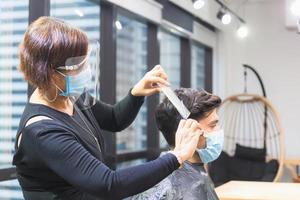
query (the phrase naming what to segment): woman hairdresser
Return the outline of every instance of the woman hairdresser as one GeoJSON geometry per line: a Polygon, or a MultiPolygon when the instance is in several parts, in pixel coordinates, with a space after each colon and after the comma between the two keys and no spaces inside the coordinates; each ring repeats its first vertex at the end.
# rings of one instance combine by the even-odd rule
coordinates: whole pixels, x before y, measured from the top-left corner
{"type": "Polygon", "coordinates": [[[92,77],[95,73],[92,60],[98,56],[91,56],[99,51],[92,48],[93,44],[88,44],[88,39],[85,33],[78,29],[69,25],[62,21],[51,17],[42,17],[31,24],[25,34],[20,47],[20,68],[26,80],[31,84],[36,87],[27,104],[21,119],[16,141],[16,151],[13,162],[17,169],[18,178],[26,200],[63,200],[67,199],[78,200],[119,199],[139,193],[155,185],[174,171],[186,160],[192,156],[195,150],[200,133],[197,122],[190,120],[182,120],[178,128],[176,136],[176,149],[151,162],[121,170],[113,171],[104,164],[102,159],[104,147],[101,129],[115,132],[123,130],[131,124],[143,103],[144,97],[160,91],[157,85],[168,85],[166,74],[159,65],[150,71],[131,89],[126,97],[114,106],[95,100],[94,95],[97,88],[92,89],[95,85],[92,77]]]}

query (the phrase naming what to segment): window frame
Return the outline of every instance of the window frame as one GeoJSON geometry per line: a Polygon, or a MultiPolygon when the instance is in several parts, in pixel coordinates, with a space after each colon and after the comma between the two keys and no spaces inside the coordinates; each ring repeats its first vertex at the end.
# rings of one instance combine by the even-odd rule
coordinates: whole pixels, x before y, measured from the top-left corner
{"type": "MultiPolygon", "coordinates": [[[[115,151],[114,155],[115,159],[115,163],[109,163],[114,169],[118,163],[123,162],[131,161],[139,159],[153,160],[158,156],[160,152],[157,148],[159,145],[159,141],[158,130],[155,125],[154,112],[155,107],[159,100],[157,94],[145,98],[145,102],[147,107],[147,145],[145,150],[132,151],[123,153],[118,153],[115,151]]],[[[158,28],[157,24],[149,21],[145,18],[129,11],[116,5],[111,5],[115,7],[115,21],[118,14],[146,24],[147,26],[147,71],[151,70],[155,65],[159,64],[159,47],[157,37],[158,28]]],[[[116,139],[115,143],[107,144],[116,146],[116,139]]],[[[116,40],[115,43],[116,46],[116,40]]]]}
{"type": "MultiPolygon", "coordinates": [[[[148,130],[147,132],[147,142],[146,149],[133,151],[124,152],[118,153],[116,148],[116,152],[115,154],[116,160],[115,167],[120,162],[125,162],[134,160],[139,159],[147,159],[149,153],[148,150],[148,145],[151,145],[151,141],[149,144],[148,141],[149,137],[148,134],[148,130]]],[[[147,54],[146,58],[147,62],[147,69],[145,70],[149,71],[152,65],[149,65],[149,45],[149,23],[146,19],[131,12],[126,10],[123,8],[116,6],[116,10],[115,19],[116,21],[119,15],[123,16],[132,20],[139,21],[137,22],[144,23],[147,27],[147,54]]],[[[146,107],[147,111],[147,131],[148,129],[148,120],[149,116],[148,112],[149,112],[148,104],[148,100],[149,99],[145,98],[146,107]]],[[[114,84],[116,84],[115,89],[117,89],[117,82],[114,84]]],[[[116,67],[116,77],[117,75],[117,66],[116,67]]],[[[117,47],[117,38],[115,44],[117,47]]],[[[117,145],[117,141],[115,141],[115,145],[117,145]]],[[[116,58],[116,65],[117,65],[117,57],[116,58]]],[[[116,55],[117,53],[117,48],[115,53],[116,55]]],[[[141,76],[140,79],[142,78],[141,76]]],[[[133,84],[132,87],[134,86],[133,84]]],[[[118,133],[121,134],[123,133],[118,133]]]]}
{"type": "MultiPolygon", "coordinates": [[[[192,46],[197,46],[195,47],[203,48],[205,53],[204,58],[205,56],[204,76],[205,77],[204,84],[204,89],[209,92],[212,93],[213,83],[213,48],[206,45],[200,42],[195,40],[191,40],[190,45],[191,57],[190,58],[190,63],[192,66],[192,46]]],[[[192,80],[192,74],[191,76],[192,69],[191,67],[190,76],[190,80],[192,80]]],[[[190,82],[190,83],[192,87],[192,82],[190,82]]]]}

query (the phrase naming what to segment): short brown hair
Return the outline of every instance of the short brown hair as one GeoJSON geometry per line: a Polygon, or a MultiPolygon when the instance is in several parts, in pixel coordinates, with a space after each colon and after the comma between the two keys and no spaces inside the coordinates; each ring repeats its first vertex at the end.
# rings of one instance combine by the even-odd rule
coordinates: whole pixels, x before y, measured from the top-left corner
{"type": "MultiPolygon", "coordinates": [[[[197,120],[200,120],[207,117],[214,109],[219,107],[221,103],[221,99],[217,96],[209,93],[204,90],[199,90],[188,88],[182,88],[174,90],[179,99],[183,101],[184,104],[191,113],[189,118],[197,120]]],[[[157,106],[155,114],[156,122],[159,129],[163,134],[165,138],[169,145],[174,147],[175,143],[175,136],[178,125],[181,118],[180,114],[170,101],[166,98],[157,106]]]]}
{"type": "Polygon", "coordinates": [[[53,73],[54,69],[60,66],[64,66],[67,58],[86,55],[88,50],[88,39],[86,34],[81,30],[70,25],[63,21],[53,17],[40,17],[29,26],[20,45],[20,50],[19,54],[20,62],[20,69],[24,76],[25,80],[34,86],[37,87],[43,91],[46,91],[51,79],[51,74],[53,73]]]}

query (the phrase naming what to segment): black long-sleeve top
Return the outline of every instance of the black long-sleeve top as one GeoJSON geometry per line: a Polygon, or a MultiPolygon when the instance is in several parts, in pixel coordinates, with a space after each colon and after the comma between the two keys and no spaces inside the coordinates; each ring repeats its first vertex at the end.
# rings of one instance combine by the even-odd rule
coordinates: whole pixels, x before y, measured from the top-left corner
{"type": "Polygon", "coordinates": [[[121,101],[113,106],[100,102],[89,109],[74,110],[73,117],[58,111],[44,105],[28,103],[25,109],[20,122],[17,139],[22,132],[22,138],[18,148],[16,144],[16,152],[13,159],[13,163],[17,168],[18,180],[22,188],[25,199],[35,200],[38,199],[56,199],[60,200],[65,199],[79,200],[119,199],[139,193],[146,190],[159,182],[179,167],[179,163],[173,154],[168,154],[153,161],[140,165],[116,171],[109,169],[103,162],[103,139],[101,135],[101,129],[112,131],[119,131],[129,126],[135,118],[143,102],[144,97],[136,97],[129,94],[121,101]],[[35,122],[27,126],[25,126],[29,119],[37,116],[45,116],[49,118],[35,122]]]}

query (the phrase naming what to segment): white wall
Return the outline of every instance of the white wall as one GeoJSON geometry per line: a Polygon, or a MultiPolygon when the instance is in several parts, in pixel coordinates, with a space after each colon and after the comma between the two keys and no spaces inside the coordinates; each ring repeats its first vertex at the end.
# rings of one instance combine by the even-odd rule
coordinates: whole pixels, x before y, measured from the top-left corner
{"type": "MultiPolygon", "coordinates": [[[[249,27],[250,31],[249,37],[243,40],[236,37],[234,33],[229,31],[221,33],[223,40],[218,46],[224,49],[222,57],[225,57],[224,62],[227,68],[226,96],[243,91],[243,73],[241,64],[246,63],[252,65],[258,70],[264,81],[268,97],[280,114],[285,135],[286,153],[287,157],[300,157],[300,129],[298,125],[300,124],[299,118],[300,110],[300,35],[296,34],[296,31],[287,30],[285,26],[285,2],[282,0],[266,1],[248,1],[245,10],[245,18],[249,27]]],[[[249,90],[256,93],[260,93],[258,82],[252,76],[249,81],[249,90]]]]}

